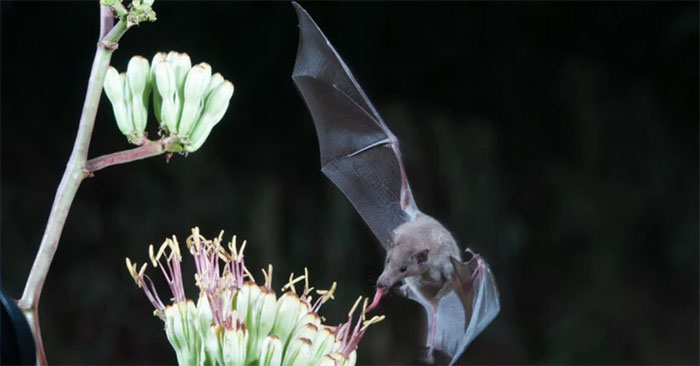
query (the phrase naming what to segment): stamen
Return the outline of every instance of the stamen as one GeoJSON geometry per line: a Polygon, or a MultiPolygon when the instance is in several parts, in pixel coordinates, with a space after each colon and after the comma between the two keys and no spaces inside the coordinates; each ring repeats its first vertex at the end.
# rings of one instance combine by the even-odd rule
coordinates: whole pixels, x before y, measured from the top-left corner
{"type": "Polygon", "coordinates": [[[348,314],[348,317],[351,318],[353,314],[360,302],[362,298],[362,296],[359,296],[357,300],[355,302],[348,314]]]}
{"type": "Polygon", "coordinates": [[[296,295],[296,290],[294,284],[304,279],[304,276],[303,275],[296,278],[293,278],[294,273],[293,272],[290,274],[289,281],[284,287],[283,285],[282,291],[284,291],[288,288],[291,288],[292,292],[294,292],[296,295]]]}
{"type": "Polygon", "coordinates": [[[264,286],[268,288],[269,289],[271,289],[272,276],[273,268],[271,264],[268,264],[268,271],[266,272],[264,268],[262,269],[261,270],[264,276],[264,280],[265,280],[264,286]]]}
{"type": "Polygon", "coordinates": [[[245,248],[247,244],[247,242],[248,241],[244,240],[239,250],[238,257],[236,258],[238,261],[242,260],[244,255],[243,255],[245,248]]]}
{"type": "Polygon", "coordinates": [[[368,304],[368,298],[365,298],[364,303],[363,301],[363,306],[361,314],[362,321],[363,320],[364,322],[365,318],[366,311],[368,304]]]}
{"type": "Polygon", "coordinates": [[[359,330],[362,332],[364,332],[369,326],[380,322],[384,320],[385,318],[384,314],[380,316],[373,316],[370,320],[366,321],[364,321],[361,329],[359,330]]]}
{"type": "Polygon", "coordinates": [[[237,257],[236,240],[236,235],[234,235],[231,242],[229,242],[229,250],[231,251],[233,258],[235,258],[237,257]]]}
{"type": "Polygon", "coordinates": [[[171,256],[173,253],[177,255],[177,260],[180,261],[181,261],[181,255],[178,242],[176,236],[173,235],[172,239],[170,243],[171,251],[171,256]]]}
{"type": "Polygon", "coordinates": [[[160,261],[159,260],[163,254],[164,254],[165,250],[169,245],[168,243],[170,239],[166,239],[165,241],[160,247],[155,257],[156,261],[160,261]]]}
{"type": "Polygon", "coordinates": [[[144,263],[141,268],[139,272],[138,271],[138,276],[139,278],[143,277],[144,274],[147,267],[147,263],[144,263]]]}
{"type": "Polygon", "coordinates": [[[253,276],[245,266],[243,266],[243,271],[244,269],[245,274],[252,282],[256,282],[253,276]]]}
{"type": "Polygon", "coordinates": [[[150,244],[149,247],[149,257],[154,267],[157,267],[157,261],[154,255],[154,249],[153,244],[150,244]]]}

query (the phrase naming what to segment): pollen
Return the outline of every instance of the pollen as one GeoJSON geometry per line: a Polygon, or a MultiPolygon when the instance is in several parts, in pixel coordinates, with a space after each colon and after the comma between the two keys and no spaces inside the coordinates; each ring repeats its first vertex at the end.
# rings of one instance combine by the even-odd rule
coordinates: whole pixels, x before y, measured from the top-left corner
{"type": "Polygon", "coordinates": [[[380,316],[373,316],[370,320],[364,321],[361,329],[359,330],[362,332],[364,332],[369,326],[380,322],[384,320],[386,316],[382,315],[380,316]]]}
{"type": "Polygon", "coordinates": [[[352,307],[348,314],[348,317],[351,318],[354,312],[358,306],[363,297],[361,296],[359,296],[352,307]]]}
{"type": "Polygon", "coordinates": [[[305,277],[304,275],[294,278],[294,274],[292,271],[289,278],[289,282],[285,285],[283,286],[281,290],[284,291],[287,289],[291,289],[293,293],[297,294],[296,293],[296,290],[294,285],[304,279],[305,277]]]}

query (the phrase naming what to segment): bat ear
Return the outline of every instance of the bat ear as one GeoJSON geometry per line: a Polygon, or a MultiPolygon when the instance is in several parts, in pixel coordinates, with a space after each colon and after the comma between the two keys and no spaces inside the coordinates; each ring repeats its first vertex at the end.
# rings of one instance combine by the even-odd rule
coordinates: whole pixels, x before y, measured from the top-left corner
{"type": "Polygon", "coordinates": [[[413,255],[413,257],[417,260],[415,261],[419,264],[426,262],[428,258],[429,254],[429,249],[424,249],[413,255]]]}

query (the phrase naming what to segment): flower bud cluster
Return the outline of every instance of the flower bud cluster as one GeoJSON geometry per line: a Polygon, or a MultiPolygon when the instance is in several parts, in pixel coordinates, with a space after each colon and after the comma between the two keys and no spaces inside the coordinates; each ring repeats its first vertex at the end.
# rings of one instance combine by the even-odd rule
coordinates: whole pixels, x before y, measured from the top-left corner
{"type": "Polygon", "coordinates": [[[151,279],[145,274],[146,264],[139,268],[127,258],[127,267],[138,286],[142,288],[156,309],[155,314],[164,321],[167,338],[175,350],[179,365],[302,365],[351,366],[355,364],[357,346],[368,326],[385,318],[376,316],[366,320],[367,302],[365,297],[360,315],[353,327],[353,314],[362,300],[358,298],[348,315],[348,320],[336,326],[324,325],[318,312],[321,306],[333,297],[336,286],[335,281],[329,290],[315,290],[319,298],[313,299],[307,271],[295,278],[292,273],[279,298],[272,289],[272,266],[262,271],[265,278],[264,284],[258,285],[244,264],[243,255],[246,242],[237,248],[235,236],[226,248],[221,244],[223,233],[213,240],[206,240],[195,227],[187,241],[187,246],[194,259],[196,270],[195,280],[200,291],[197,303],[184,297],[180,264],[181,257],[176,239],[167,239],[155,255],[153,245],[149,249],[152,266],[160,267],[174,295],[172,304],[165,307],[156,293],[151,279]],[[298,295],[295,284],[304,280],[304,289],[298,295]]]}
{"type": "Polygon", "coordinates": [[[188,54],[172,52],[155,54],[151,62],[140,56],[134,56],[129,62],[126,73],[120,73],[110,65],[105,76],[104,89],[112,105],[119,130],[134,144],[140,144],[145,135],[150,95],[153,90],[153,99],[154,113],[163,133],[176,138],[176,142],[170,147],[174,151],[194,152],[200,148],[214,127],[223,117],[227,109],[234,90],[233,84],[218,73],[213,74],[210,65],[203,63],[192,66],[188,54]]]}

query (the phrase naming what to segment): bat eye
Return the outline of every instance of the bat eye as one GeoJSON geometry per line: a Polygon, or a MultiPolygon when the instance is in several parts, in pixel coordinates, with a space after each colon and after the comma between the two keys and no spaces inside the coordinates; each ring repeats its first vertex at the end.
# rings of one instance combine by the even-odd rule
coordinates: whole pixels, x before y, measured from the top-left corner
{"type": "Polygon", "coordinates": [[[407,266],[403,266],[399,268],[399,271],[402,273],[406,272],[407,268],[407,266]]]}

